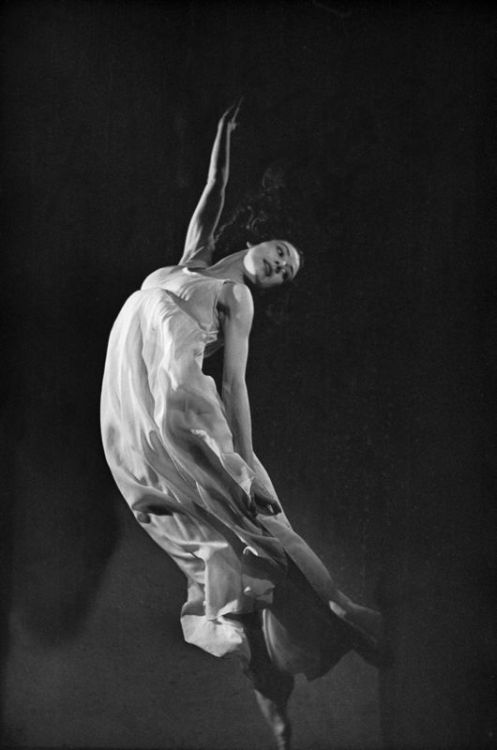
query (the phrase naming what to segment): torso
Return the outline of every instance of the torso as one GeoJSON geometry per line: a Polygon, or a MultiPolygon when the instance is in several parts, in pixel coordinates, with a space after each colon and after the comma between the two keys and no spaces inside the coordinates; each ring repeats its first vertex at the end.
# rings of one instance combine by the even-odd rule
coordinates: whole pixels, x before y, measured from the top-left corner
{"type": "MultiPolygon", "coordinates": [[[[216,335],[217,343],[216,349],[222,344],[222,327],[224,315],[223,294],[223,286],[228,283],[235,283],[228,279],[221,279],[202,272],[204,270],[202,266],[192,264],[188,266],[171,266],[162,268],[155,271],[144,280],[141,289],[145,291],[156,288],[160,288],[172,294],[186,304],[183,308],[194,318],[202,329],[216,335]]],[[[208,354],[213,351],[210,346],[208,354]]]]}

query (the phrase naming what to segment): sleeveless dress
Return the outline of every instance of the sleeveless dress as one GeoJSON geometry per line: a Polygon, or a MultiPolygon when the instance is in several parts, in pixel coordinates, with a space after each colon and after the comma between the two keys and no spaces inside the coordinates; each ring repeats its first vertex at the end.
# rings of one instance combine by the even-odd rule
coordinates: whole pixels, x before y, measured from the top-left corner
{"type": "Polygon", "coordinates": [[[248,662],[250,650],[244,627],[236,616],[261,610],[263,631],[269,655],[277,668],[290,674],[303,673],[311,679],[324,673],[354,646],[354,629],[331,612],[328,605],[337,590],[324,565],[291,526],[283,512],[275,516],[259,513],[254,518],[246,508],[254,476],[275,499],[276,493],[267,472],[256,458],[254,471],[234,449],[233,439],[214,380],[202,372],[202,360],[222,344],[222,331],[217,302],[222,286],[230,281],[204,276],[198,264],[160,269],[147,278],[140,289],[126,301],[112,329],[109,340],[101,398],[101,426],[105,456],[118,487],[143,529],[167,552],[187,577],[188,595],[180,616],[185,640],[217,656],[236,654],[248,662]]]}

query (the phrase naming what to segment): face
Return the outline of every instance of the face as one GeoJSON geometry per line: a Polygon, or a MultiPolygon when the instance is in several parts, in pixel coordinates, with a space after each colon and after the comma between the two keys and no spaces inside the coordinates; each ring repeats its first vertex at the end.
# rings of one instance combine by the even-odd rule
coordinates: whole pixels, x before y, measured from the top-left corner
{"type": "Polygon", "coordinates": [[[300,257],[297,251],[289,242],[282,240],[271,240],[250,247],[244,257],[243,263],[245,272],[249,279],[257,286],[261,288],[268,288],[278,286],[294,278],[300,268],[300,257]]]}

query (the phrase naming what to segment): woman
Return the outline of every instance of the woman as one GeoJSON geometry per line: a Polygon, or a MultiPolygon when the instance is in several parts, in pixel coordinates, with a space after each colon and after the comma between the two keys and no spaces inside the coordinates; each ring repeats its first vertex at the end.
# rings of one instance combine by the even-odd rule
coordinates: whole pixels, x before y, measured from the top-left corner
{"type": "Polygon", "coordinates": [[[250,410],[245,377],[253,304],[250,288],[278,287],[297,276],[301,262],[297,249],[287,240],[270,240],[237,252],[212,265],[214,235],[222,210],[229,169],[230,136],[236,125],[239,104],[226,112],[220,120],[212,153],[207,184],[188,228],[185,249],[178,265],[154,271],[126,302],[111,332],[105,369],[101,406],[102,435],[106,457],[116,482],[139,523],[172,558],[186,575],[189,593],[181,617],[185,640],[215,655],[238,654],[253,684],[259,705],[272,728],[279,747],[289,748],[290,732],[286,709],[295,674],[301,672],[312,678],[323,674],[353,647],[371,655],[380,615],[353,603],[337,589],[321,562],[291,527],[282,510],[271,481],[253,451],[250,410]],[[212,379],[202,372],[202,359],[223,344],[224,353],[221,397],[212,379]]]}

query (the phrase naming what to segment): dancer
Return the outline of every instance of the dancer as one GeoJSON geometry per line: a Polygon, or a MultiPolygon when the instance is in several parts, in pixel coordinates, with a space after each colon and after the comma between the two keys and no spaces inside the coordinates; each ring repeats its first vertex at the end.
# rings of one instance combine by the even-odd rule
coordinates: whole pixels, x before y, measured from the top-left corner
{"type": "Polygon", "coordinates": [[[215,231],[222,211],[229,170],[231,135],[237,124],[239,103],[222,115],[213,147],[207,183],[189,226],[184,251],[179,264],[154,271],[125,303],[110,334],[101,399],[101,420],[104,451],[115,480],[140,525],[174,560],[187,577],[188,595],[180,616],[185,640],[217,656],[237,654],[253,684],[259,705],[280,748],[290,748],[290,726],[286,710],[295,674],[304,673],[309,679],[323,674],[352,648],[373,657],[380,623],[378,613],[354,603],[339,591],[320,560],[289,524],[268,474],[253,451],[250,408],[245,376],[253,308],[252,288],[269,289],[289,282],[298,274],[302,256],[288,239],[275,239],[242,249],[213,264],[215,231]],[[222,391],[220,395],[212,378],[202,372],[203,359],[224,345],[222,391]]]}

